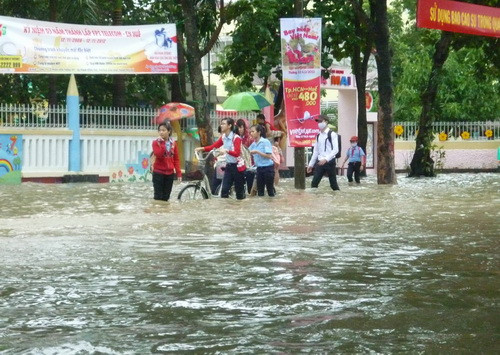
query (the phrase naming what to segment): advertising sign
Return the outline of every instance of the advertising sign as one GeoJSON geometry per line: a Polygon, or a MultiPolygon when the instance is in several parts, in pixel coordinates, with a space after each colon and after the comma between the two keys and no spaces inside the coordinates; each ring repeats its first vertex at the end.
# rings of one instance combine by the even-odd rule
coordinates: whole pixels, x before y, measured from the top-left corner
{"type": "Polygon", "coordinates": [[[325,89],[342,89],[347,88],[352,89],[356,89],[356,80],[350,68],[334,67],[336,68],[329,68],[328,70],[330,74],[329,78],[321,78],[321,87],[325,89]]]}
{"type": "Polygon", "coordinates": [[[291,147],[307,147],[312,146],[319,131],[315,118],[320,114],[321,55],[321,18],[281,18],[281,44],[285,107],[288,131],[288,142],[291,147]]]}
{"type": "Polygon", "coordinates": [[[499,37],[500,35],[500,8],[489,7],[462,2],[446,0],[419,0],[417,11],[417,26],[426,28],[477,35],[499,37]]]}
{"type": "Polygon", "coordinates": [[[154,74],[177,73],[178,69],[177,60],[177,41],[175,25],[169,24],[126,26],[94,26],[46,22],[0,16],[0,73],[61,74],[154,74]]]}

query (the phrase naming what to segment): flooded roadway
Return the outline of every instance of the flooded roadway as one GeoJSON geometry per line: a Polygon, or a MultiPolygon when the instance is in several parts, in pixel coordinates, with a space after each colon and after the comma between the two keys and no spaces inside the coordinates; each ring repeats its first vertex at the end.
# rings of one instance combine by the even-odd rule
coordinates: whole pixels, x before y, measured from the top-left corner
{"type": "MultiPolygon", "coordinates": [[[[189,352],[207,353],[317,353],[466,352],[499,353],[499,227],[500,174],[456,174],[418,180],[398,176],[398,186],[378,186],[374,177],[363,180],[361,186],[350,186],[342,179],[340,193],[331,192],[325,179],[318,190],[295,191],[292,180],[282,181],[276,198],[248,198],[243,201],[214,199],[203,201],[161,203],[153,201],[151,184],[23,184],[19,186],[0,186],[2,206],[0,230],[0,354],[73,354],[94,353],[113,354],[189,352]]],[[[179,190],[179,185],[174,186],[173,197],[179,190]]]]}

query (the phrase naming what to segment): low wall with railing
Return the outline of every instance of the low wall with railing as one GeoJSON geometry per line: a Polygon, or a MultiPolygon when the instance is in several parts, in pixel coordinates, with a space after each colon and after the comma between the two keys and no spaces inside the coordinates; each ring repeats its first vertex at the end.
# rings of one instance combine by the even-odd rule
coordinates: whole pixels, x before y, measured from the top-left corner
{"type": "MultiPolygon", "coordinates": [[[[80,138],[81,152],[81,174],[93,174],[108,177],[112,169],[125,169],[126,164],[134,164],[138,162],[140,155],[148,155],[151,150],[151,142],[157,135],[157,130],[140,130],[127,132],[110,130],[82,130],[80,138]]],[[[22,156],[22,178],[43,177],[60,177],[69,173],[69,143],[72,137],[72,131],[65,129],[10,129],[0,128],[0,134],[8,135],[21,138],[22,156]]]]}
{"type": "MultiPolygon", "coordinates": [[[[151,140],[157,135],[157,127],[153,120],[158,110],[146,109],[128,109],[96,108],[80,108],[80,127],[81,173],[123,178],[126,174],[129,180],[137,179],[142,176],[132,176],[131,172],[143,174],[142,178],[146,179],[151,140]]],[[[23,178],[51,176],[61,176],[69,173],[69,148],[74,132],[68,128],[66,106],[50,107],[48,111],[42,112],[35,107],[17,105],[0,105],[0,135],[22,136],[22,155],[15,161],[21,160],[22,164],[15,164],[18,169],[22,169],[23,178]]],[[[448,123],[438,122],[433,124],[433,130],[436,134],[435,147],[435,160],[444,170],[496,170],[498,165],[497,151],[499,146],[500,122],[462,122],[448,123]]],[[[415,147],[414,139],[418,129],[415,123],[395,123],[395,161],[398,172],[407,170],[413,156],[415,147]]],[[[253,122],[256,113],[213,112],[210,113],[212,126],[215,132],[222,117],[246,118],[253,122]]],[[[192,160],[192,150],[198,143],[192,134],[183,133],[184,161],[192,160]]],[[[195,126],[194,118],[181,120],[184,132],[195,126]]],[[[5,144],[0,150],[0,161],[7,148],[5,144]]]]}
{"type": "Polygon", "coordinates": [[[36,132],[36,134],[22,134],[22,145],[24,153],[22,157],[22,172],[24,176],[37,176],[41,175],[50,176],[55,176],[67,173],[69,164],[69,144],[72,132],[68,130],[49,130],[44,132],[36,132]]]}
{"type": "MultiPolygon", "coordinates": [[[[103,129],[112,130],[154,130],[158,127],[155,118],[159,113],[159,109],[145,108],[127,108],[103,107],[88,106],[79,108],[80,125],[81,129],[86,129],[99,130],[103,129]]],[[[64,105],[58,105],[42,107],[35,105],[22,105],[0,104],[0,128],[68,128],[67,115],[67,107],[64,105]]],[[[234,119],[245,118],[251,122],[255,119],[257,114],[252,112],[217,111],[212,109],[209,114],[211,127],[216,132],[220,121],[224,117],[230,117],[234,119]]],[[[185,130],[196,127],[196,122],[194,117],[181,119],[181,128],[185,130]]]]}
{"type": "MultiPolygon", "coordinates": [[[[148,179],[147,174],[149,161],[147,159],[151,150],[151,143],[157,134],[156,130],[142,130],[123,132],[119,131],[93,130],[82,130],[80,139],[81,145],[81,174],[96,174],[110,180],[122,181],[125,177],[127,180],[148,179]]],[[[11,134],[22,138],[22,179],[60,177],[69,173],[69,144],[72,132],[64,129],[30,130],[24,129],[0,129],[0,134],[11,134]]],[[[435,142],[434,160],[442,170],[472,170],[493,171],[497,169],[498,163],[497,151],[500,145],[500,141],[496,140],[470,141],[458,141],[435,142]]],[[[415,150],[415,143],[401,140],[395,142],[395,166],[398,171],[407,171],[415,150]]],[[[191,137],[184,135],[184,160],[189,162],[192,158],[192,150],[199,144],[191,137]]]]}

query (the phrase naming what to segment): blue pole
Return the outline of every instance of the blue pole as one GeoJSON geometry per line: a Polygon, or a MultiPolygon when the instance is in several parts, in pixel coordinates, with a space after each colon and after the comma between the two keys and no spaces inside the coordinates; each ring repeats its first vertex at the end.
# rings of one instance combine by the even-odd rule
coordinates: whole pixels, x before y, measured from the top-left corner
{"type": "Polygon", "coordinates": [[[69,171],[77,172],[81,171],[81,157],[80,134],[80,122],[79,99],[79,95],[74,75],[72,73],[71,75],[67,92],[67,116],[69,129],[73,131],[73,134],[69,144],[69,171]]]}

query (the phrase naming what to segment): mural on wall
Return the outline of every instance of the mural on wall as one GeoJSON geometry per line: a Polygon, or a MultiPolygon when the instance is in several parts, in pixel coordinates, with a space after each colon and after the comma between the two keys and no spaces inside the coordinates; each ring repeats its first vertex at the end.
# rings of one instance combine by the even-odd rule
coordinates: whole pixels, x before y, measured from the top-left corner
{"type": "Polygon", "coordinates": [[[110,183],[125,182],[142,182],[151,181],[152,179],[150,168],[150,158],[148,154],[141,152],[138,155],[137,163],[127,164],[120,166],[112,167],[110,173],[110,183]]]}
{"type": "Polygon", "coordinates": [[[372,123],[368,123],[367,126],[368,135],[367,139],[366,148],[366,167],[369,168],[374,168],[374,124],[372,123]]]}
{"type": "Polygon", "coordinates": [[[0,183],[19,184],[21,183],[22,155],[22,135],[0,134],[0,183]]]}

